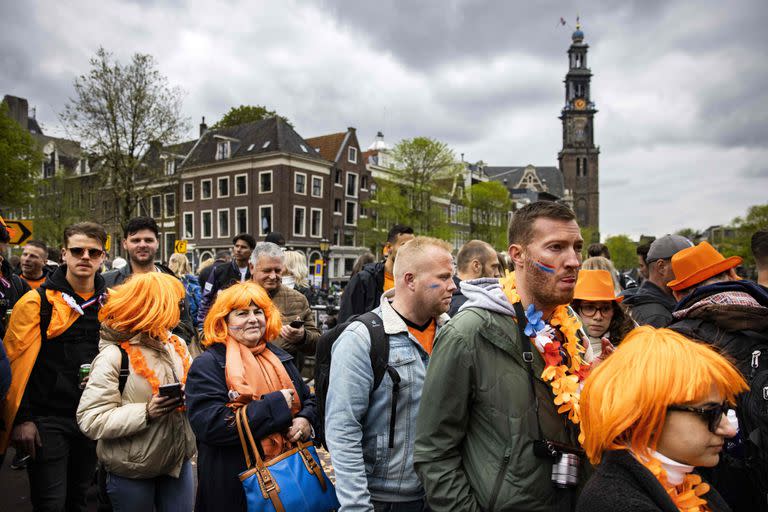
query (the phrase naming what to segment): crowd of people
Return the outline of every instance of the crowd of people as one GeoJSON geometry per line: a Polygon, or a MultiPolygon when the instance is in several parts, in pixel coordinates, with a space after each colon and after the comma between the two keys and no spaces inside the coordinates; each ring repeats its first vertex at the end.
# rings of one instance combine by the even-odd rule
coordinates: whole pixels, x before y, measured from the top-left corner
{"type": "Polygon", "coordinates": [[[87,510],[87,490],[96,484],[100,510],[130,511],[249,510],[323,510],[393,512],[430,511],[768,511],[768,228],[755,233],[751,242],[758,280],[742,279],[737,273],[742,257],[725,257],[705,241],[695,244],[680,235],[666,235],[638,248],[638,269],[618,272],[604,244],[585,245],[573,212],[563,204],[541,201],[520,208],[508,223],[508,250],[500,252],[483,240],[468,241],[454,254],[452,245],[399,224],[390,228],[381,262],[369,254],[362,256],[342,294],[335,328],[321,328],[311,307],[318,293],[309,281],[306,254],[286,249],[284,237],[273,232],[261,243],[244,233],[194,272],[185,255],[173,254],[165,265],[158,261],[158,225],[149,217],[132,218],[123,229],[123,257],[106,264],[106,231],[98,224],[83,221],[65,229],[60,256],[39,241],[26,243],[17,270],[3,256],[9,233],[0,222],[0,453],[13,446],[12,468],[26,468],[34,511],[87,510]],[[295,456],[311,480],[302,489],[286,482],[279,465],[295,456]],[[326,447],[335,476],[334,489],[313,446],[326,447]]]}

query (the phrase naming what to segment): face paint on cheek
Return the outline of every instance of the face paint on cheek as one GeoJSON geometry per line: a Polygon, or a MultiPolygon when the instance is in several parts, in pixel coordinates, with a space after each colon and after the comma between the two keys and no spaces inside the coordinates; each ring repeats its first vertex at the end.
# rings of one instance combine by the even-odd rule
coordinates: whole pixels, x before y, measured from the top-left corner
{"type": "Polygon", "coordinates": [[[432,284],[427,287],[430,289],[436,289],[440,287],[440,285],[436,284],[432,284]]]}
{"type": "Polygon", "coordinates": [[[552,274],[556,273],[555,272],[555,268],[551,266],[545,264],[537,260],[533,262],[536,266],[536,267],[543,271],[552,274]]]}

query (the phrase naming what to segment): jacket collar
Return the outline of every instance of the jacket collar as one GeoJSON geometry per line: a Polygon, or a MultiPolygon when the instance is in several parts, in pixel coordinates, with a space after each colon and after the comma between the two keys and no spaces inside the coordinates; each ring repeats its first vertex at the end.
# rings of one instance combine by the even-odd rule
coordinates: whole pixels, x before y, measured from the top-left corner
{"type": "MultiPolygon", "coordinates": [[[[382,294],[380,303],[381,315],[385,333],[391,335],[402,333],[408,333],[408,328],[406,324],[397,312],[393,308],[390,301],[395,297],[395,289],[393,288],[382,294]]],[[[447,313],[443,313],[436,319],[438,329],[450,319],[447,313]]]]}
{"type": "MultiPolygon", "coordinates": [[[[49,274],[44,282],[41,286],[41,288],[64,292],[73,296],[73,297],[77,295],[72,288],[70,284],[66,279],[66,273],[67,269],[66,265],[60,265],[56,270],[49,274]]],[[[94,289],[95,295],[99,295],[105,291],[105,282],[100,272],[97,272],[94,277],[94,289]]]]}

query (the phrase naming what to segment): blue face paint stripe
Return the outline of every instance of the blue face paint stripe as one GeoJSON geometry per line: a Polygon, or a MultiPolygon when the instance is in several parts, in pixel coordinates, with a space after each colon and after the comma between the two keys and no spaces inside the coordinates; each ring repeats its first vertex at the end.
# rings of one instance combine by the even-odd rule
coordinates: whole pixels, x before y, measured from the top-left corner
{"type": "Polygon", "coordinates": [[[555,272],[554,268],[548,266],[538,261],[535,261],[536,266],[543,271],[554,274],[555,272]]]}

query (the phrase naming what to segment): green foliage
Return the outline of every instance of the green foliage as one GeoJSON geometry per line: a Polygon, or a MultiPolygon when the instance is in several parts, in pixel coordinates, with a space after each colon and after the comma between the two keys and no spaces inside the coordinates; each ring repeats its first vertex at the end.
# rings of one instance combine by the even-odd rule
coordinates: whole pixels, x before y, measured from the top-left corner
{"type": "Polygon", "coordinates": [[[695,244],[699,242],[703,238],[703,234],[699,231],[689,228],[684,228],[679,230],[674,234],[682,236],[689,239],[695,244]]]}
{"type": "Polygon", "coordinates": [[[89,205],[95,203],[96,193],[93,187],[89,187],[79,179],[69,177],[67,171],[61,169],[52,177],[40,180],[37,191],[37,198],[32,204],[34,219],[35,238],[53,246],[61,245],[61,238],[65,228],[76,222],[87,220],[94,220],[92,211],[89,205]]]}
{"type": "Polygon", "coordinates": [[[475,183],[469,188],[465,202],[471,213],[470,234],[471,238],[483,240],[489,243],[497,250],[505,250],[507,246],[507,231],[506,227],[508,214],[511,208],[511,202],[507,188],[501,183],[494,181],[475,183]]]}
{"type": "Polygon", "coordinates": [[[586,259],[587,255],[586,251],[590,243],[599,242],[599,234],[596,228],[584,226],[580,226],[580,230],[583,241],[584,241],[582,258],[586,259]]]}
{"type": "Polygon", "coordinates": [[[0,184],[0,209],[22,207],[30,204],[40,170],[41,154],[29,132],[9,117],[7,104],[3,101],[0,105],[0,184]]]}
{"type": "Polygon", "coordinates": [[[732,225],[735,229],[736,233],[736,237],[729,239],[725,239],[713,245],[715,245],[721,253],[727,257],[735,255],[743,257],[745,266],[754,266],[754,258],[751,251],[751,238],[754,233],[760,229],[768,227],[768,203],[762,205],[755,205],[748,208],[746,216],[737,218],[733,220],[732,225]]]}
{"type": "Polygon", "coordinates": [[[128,64],[122,64],[103,48],[99,48],[96,54],[90,61],[90,71],[74,80],[74,93],[60,117],[63,125],[73,132],[73,138],[81,141],[87,149],[98,158],[103,200],[110,205],[110,213],[103,214],[102,222],[124,225],[136,213],[136,205],[154,192],[149,187],[159,181],[167,179],[161,168],[153,169],[142,166],[142,157],[153,144],[167,145],[176,142],[187,130],[188,122],[181,114],[182,89],[169,86],[166,78],[160,74],[152,55],[135,53],[128,64]]]}
{"type": "MultiPolygon", "coordinates": [[[[425,137],[402,140],[393,150],[394,165],[388,170],[389,180],[378,179],[376,196],[363,205],[370,210],[370,218],[360,226],[366,241],[374,240],[379,243],[391,226],[396,223],[411,225],[417,234],[437,237],[448,240],[452,239],[452,230],[446,214],[447,202],[454,193],[464,167],[456,161],[453,151],[444,143],[425,137]]],[[[368,242],[370,246],[376,245],[368,242]]]]}
{"type": "MultiPolygon", "coordinates": [[[[238,107],[233,107],[216,123],[211,128],[222,128],[234,126],[247,123],[260,121],[277,115],[276,111],[270,110],[266,106],[258,105],[254,106],[246,105],[241,105],[238,107]]],[[[286,117],[280,116],[289,126],[293,127],[286,117]]]]}
{"type": "Polygon", "coordinates": [[[621,271],[626,271],[637,266],[637,259],[636,252],[637,244],[630,239],[627,235],[616,235],[607,238],[604,242],[610,253],[612,262],[617,269],[621,271]]]}

